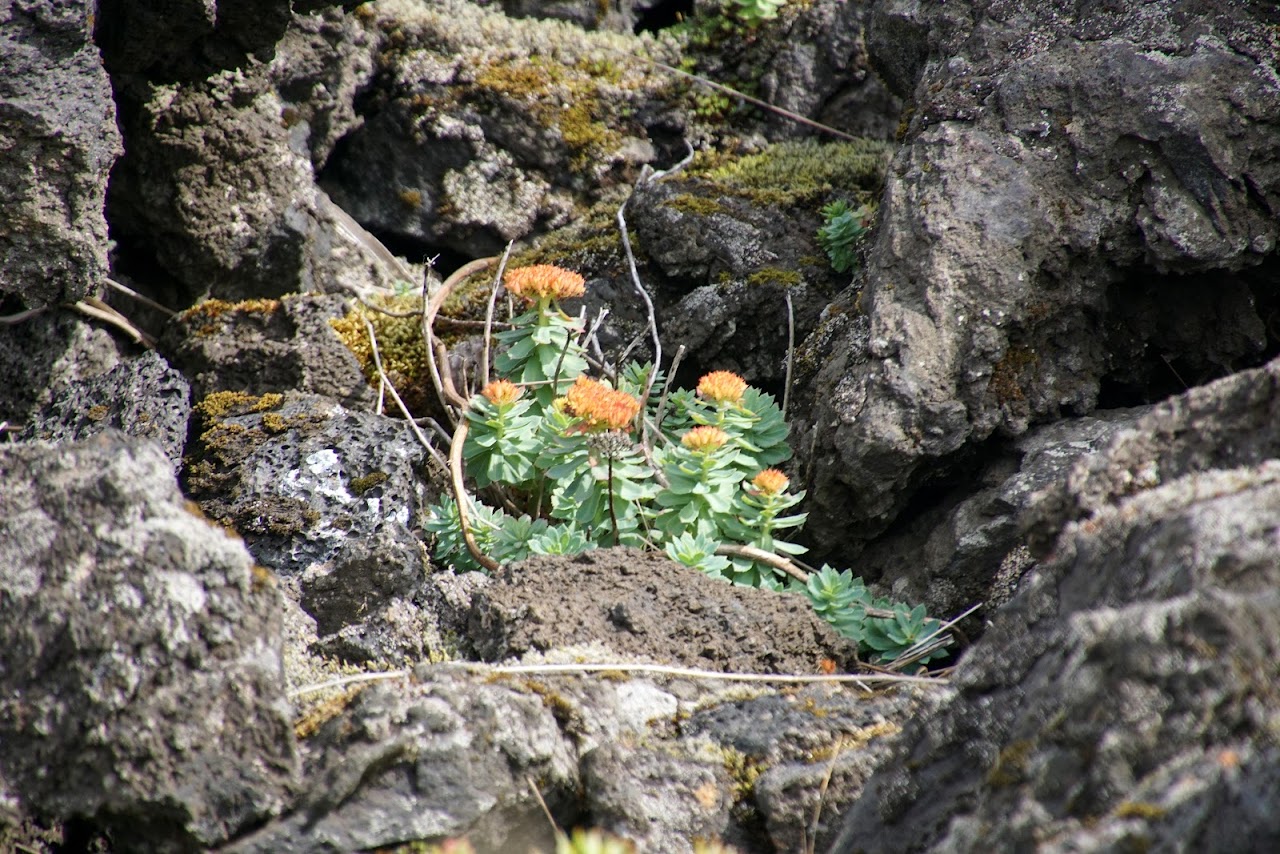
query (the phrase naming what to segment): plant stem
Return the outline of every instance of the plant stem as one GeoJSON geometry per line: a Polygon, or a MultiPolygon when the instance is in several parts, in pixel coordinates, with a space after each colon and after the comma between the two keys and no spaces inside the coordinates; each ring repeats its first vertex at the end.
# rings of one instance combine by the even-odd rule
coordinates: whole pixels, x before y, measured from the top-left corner
{"type": "Polygon", "coordinates": [[[620,537],[614,504],[613,481],[613,458],[611,455],[607,457],[608,483],[608,497],[610,518],[613,530],[614,540],[614,546],[620,545],[620,537]]]}

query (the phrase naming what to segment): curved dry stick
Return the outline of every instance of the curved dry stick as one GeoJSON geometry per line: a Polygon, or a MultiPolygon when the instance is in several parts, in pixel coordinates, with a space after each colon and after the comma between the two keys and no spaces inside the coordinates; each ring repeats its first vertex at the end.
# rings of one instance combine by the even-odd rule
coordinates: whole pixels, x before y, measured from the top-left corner
{"type": "Polygon", "coordinates": [[[459,523],[468,551],[475,560],[491,572],[497,571],[501,566],[480,550],[468,525],[466,503],[469,498],[465,490],[462,471],[462,452],[468,429],[468,422],[464,415],[459,421],[455,431],[449,457],[449,466],[455,501],[458,511],[459,523]]]}
{"type": "Polygon", "coordinates": [[[433,383],[438,397],[447,412],[450,405],[464,407],[468,404],[450,386],[451,398],[446,390],[436,352],[433,327],[436,316],[455,286],[474,273],[487,268],[498,261],[498,256],[472,260],[454,271],[426,302],[423,312],[423,333],[429,367],[433,383]]]}
{"type": "Polygon", "coordinates": [[[438,368],[444,400],[464,410],[470,405],[467,398],[459,393],[453,381],[447,349],[443,343],[437,340],[434,344],[434,355],[438,368]]]}
{"type": "Polygon", "coordinates": [[[802,583],[807,583],[809,575],[785,558],[752,546],[742,545],[722,544],[714,550],[716,555],[747,558],[762,563],[778,570],[798,580],[802,583]]]}

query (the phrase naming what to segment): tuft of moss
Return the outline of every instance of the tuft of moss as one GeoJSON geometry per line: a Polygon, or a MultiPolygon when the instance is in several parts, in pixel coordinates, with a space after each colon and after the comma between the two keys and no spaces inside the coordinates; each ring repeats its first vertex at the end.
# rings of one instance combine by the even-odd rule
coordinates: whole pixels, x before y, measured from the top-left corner
{"type": "Polygon", "coordinates": [[[791,287],[800,285],[804,280],[798,271],[786,270],[774,267],[765,267],[750,274],[747,278],[748,285],[778,285],[784,287],[791,287]]]}
{"type": "Polygon", "coordinates": [[[746,755],[732,747],[726,747],[722,750],[725,770],[733,781],[733,795],[735,803],[750,803],[754,797],[755,785],[766,768],[754,758],[746,755]]]}
{"type": "Polygon", "coordinates": [[[709,216],[725,212],[725,207],[719,202],[713,199],[688,193],[683,193],[666,200],[661,205],[683,213],[702,216],[709,216]]]}
{"type": "Polygon", "coordinates": [[[374,297],[369,300],[370,304],[385,311],[370,310],[357,306],[344,316],[328,321],[341,341],[356,357],[366,378],[372,383],[377,381],[377,368],[365,323],[366,317],[373,327],[383,367],[389,376],[395,376],[398,390],[402,383],[417,383],[425,379],[426,351],[420,321],[421,297],[413,294],[374,297]]]}
{"type": "Polygon", "coordinates": [[[363,495],[370,490],[384,483],[388,478],[387,473],[382,471],[375,471],[366,475],[358,477],[351,478],[350,482],[350,486],[353,492],[357,495],[363,495]]]}
{"type": "Polygon", "coordinates": [[[784,206],[815,203],[833,192],[864,194],[868,200],[881,184],[890,156],[890,145],[879,140],[861,139],[854,141],[828,142],[807,139],[776,143],[757,153],[734,158],[709,158],[690,170],[691,177],[702,177],[724,187],[729,191],[760,203],[784,206]]]}
{"type": "Polygon", "coordinates": [[[258,396],[239,391],[221,391],[209,394],[195,405],[194,409],[198,414],[211,421],[220,420],[231,414],[245,414],[251,412],[261,412],[277,408],[283,403],[283,394],[271,393],[258,396]]]}

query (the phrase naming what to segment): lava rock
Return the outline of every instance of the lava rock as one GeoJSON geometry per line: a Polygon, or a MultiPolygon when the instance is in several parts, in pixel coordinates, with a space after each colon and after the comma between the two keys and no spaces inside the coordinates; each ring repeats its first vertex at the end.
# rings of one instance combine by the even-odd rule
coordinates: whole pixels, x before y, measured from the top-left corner
{"type": "Polygon", "coordinates": [[[256,568],[242,544],[194,513],[176,488],[170,461],[157,445],[110,431],[76,443],[0,445],[0,761],[5,800],[28,813],[59,820],[90,819],[125,850],[184,851],[212,847],[277,813],[288,799],[298,769],[290,706],[284,695],[280,596],[269,573],[256,568]]]}
{"type": "Polygon", "coordinates": [[[122,150],[111,86],[98,51],[88,37],[84,8],[50,0],[38,0],[18,6],[7,4],[0,11],[0,66],[6,70],[0,83],[0,122],[4,127],[3,156],[0,160],[0,199],[6,220],[0,231],[0,295],[13,293],[23,306],[38,308],[75,301],[95,293],[107,271],[107,225],[103,210],[109,172],[122,150]]]}

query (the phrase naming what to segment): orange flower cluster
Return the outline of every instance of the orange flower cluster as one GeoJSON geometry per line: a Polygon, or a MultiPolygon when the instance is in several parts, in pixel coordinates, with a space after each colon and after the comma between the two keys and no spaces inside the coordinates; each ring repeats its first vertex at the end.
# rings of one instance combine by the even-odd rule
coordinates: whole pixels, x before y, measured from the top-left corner
{"type": "Polygon", "coordinates": [[[786,490],[789,485],[789,479],[779,470],[771,468],[762,471],[753,478],[752,483],[759,493],[765,495],[777,495],[786,490]]]}
{"type": "Polygon", "coordinates": [[[727,371],[715,371],[705,375],[698,381],[697,392],[701,397],[719,404],[739,404],[747,387],[746,381],[737,374],[727,371]]]}
{"type": "Polygon", "coordinates": [[[500,379],[487,384],[480,393],[496,406],[504,406],[515,402],[522,395],[522,389],[506,379],[500,379]]]}
{"type": "Polygon", "coordinates": [[[552,265],[535,265],[507,271],[503,280],[508,291],[521,297],[530,304],[548,298],[557,300],[585,295],[585,280],[580,274],[552,265]]]}
{"type": "Polygon", "coordinates": [[[587,430],[630,430],[633,421],[640,410],[640,403],[637,398],[627,393],[613,389],[602,383],[581,375],[569,390],[565,398],[565,406],[569,413],[582,419],[587,430]]]}
{"type": "Polygon", "coordinates": [[[691,429],[682,437],[681,442],[686,448],[699,453],[709,453],[721,447],[728,441],[729,435],[719,428],[712,426],[699,426],[691,429]]]}

